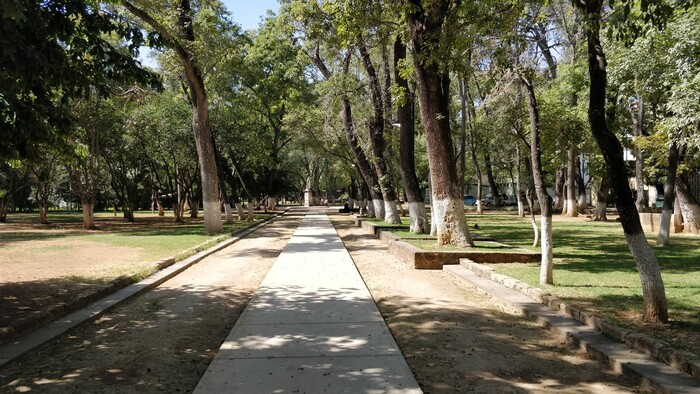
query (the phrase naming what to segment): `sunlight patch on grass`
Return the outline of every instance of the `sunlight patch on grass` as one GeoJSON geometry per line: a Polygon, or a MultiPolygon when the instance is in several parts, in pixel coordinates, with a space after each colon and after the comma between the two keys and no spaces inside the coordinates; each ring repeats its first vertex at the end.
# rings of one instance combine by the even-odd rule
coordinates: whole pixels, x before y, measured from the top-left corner
{"type": "MultiPolygon", "coordinates": [[[[642,295],[639,275],[620,226],[619,222],[594,222],[581,219],[569,221],[553,221],[554,265],[554,286],[539,286],[539,264],[495,264],[491,266],[498,272],[542,288],[563,300],[579,306],[588,311],[604,314],[621,325],[645,333],[700,355],[700,238],[672,235],[670,247],[653,247],[659,263],[664,281],[672,324],[664,327],[652,327],[641,322],[642,295]]],[[[469,223],[478,223],[481,233],[492,235],[497,241],[536,250],[540,247],[532,248],[532,228],[528,218],[523,219],[512,215],[489,215],[468,215],[469,223]]],[[[651,245],[655,243],[655,233],[646,235],[651,245]]]]}

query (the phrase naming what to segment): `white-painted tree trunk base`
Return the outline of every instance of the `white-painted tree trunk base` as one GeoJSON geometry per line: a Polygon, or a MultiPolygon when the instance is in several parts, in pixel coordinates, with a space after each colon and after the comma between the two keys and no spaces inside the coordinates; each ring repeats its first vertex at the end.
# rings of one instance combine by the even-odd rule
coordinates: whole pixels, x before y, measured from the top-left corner
{"type": "Polygon", "coordinates": [[[607,210],[607,204],[603,202],[596,202],[595,221],[607,221],[606,208],[607,210]]]}
{"type": "Polygon", "coordinates": [[[235,207],[237,212],[239,222],[240,221],[245,220],[245,216],[246,216],[241,203],[235,203],[235,207]]]}
{"type": "Polygon", "coordinates": [[[669,245],[670,237],[670,229],[671,225],[672,211],[668,209],[663,209],[660,224],[659,231],[657,237],[657,242],[656,242],[658,246],[665,246],[669,245]]]}
{"type": "Polygon", "coordinates": [[[233,222],[233,218],[232,211],[230,203],[225,203],[224,206],[225,213],[226,219],[226,224],[232,224],[233,222]]]}
{"type": "Polygon", "coordinates": [[[252,202],[249,202],[248,205],[247,216],[246,220],[251,222],[254,221],[254,207],[252,202]]]}
{"type": "Polygon", "coordinates": [[[635,234],[625,234],[626,239],[639,273],[641,282],[644,304],[644,310],[643,317],[645,321],[653,323],[665,322],[668,318],[668,309],[664,286],[657,259],[643,232],[635,234]]]}
{"type": "Polygon", "coordinates": [[[536,221],[535,215],[531,215],[531,224],[533,228],[533,247],[536,247],[539,242],[539,230],[538,225],[536,221]]]}
{"type": "Polygon", "coordinates": [[[573,217],[577,217],[578,215],[577,203],[576,199],[567,199],[565,205],[567,209],[566,212],[566,216],[573,217]]]}
{"type": "Polygon", "coordinates": [[[383,220],[385,216],[384,204],[384,200],[376,199],[372,199],[372,204],[374,209],[374,213],[375,213],[374,217],[378,219],[383,220]]]}
{"type": "Polygon", "coordinates": [[[420,234],[428,233],[429,231],[426,211],[424,202],[408,202],[409,216],[409,231],[413,233],[420,234]]]}
{"type": "Polygon", "coordinates": [[[452,244],[460,247],[473,246],[473,242],[469,234],[464,213],[463,199],[459,198],[455,198],[449,197],[438,200],[434,195],[431,201],[433,201],[434,219],[437,231],[437,239],[438,245],[452,244]]]}
{"type": "Polygon", "coordinates": [[[203,204],[204,228],[205,232],[211,234],[222,233],[224,230],[223,222],[221,217],[220,206],[220,200],[214,201],[204,201],[203,204]]]}
{"type": "Polygon", "coordinates": [[[368,200],[364,205],[366,206],[367,212],[367,216],[377,218],[374,205],[372,201],[373,200],[368,200]]]}
{"type": "Polygon", "coordinates": [[[553,284],[553,255],[552,232],[552,216],[541,216],[541,252],[542,256],[541,260],[540,279],[540,284],[553,284]]]}
{"type": "Polygon", "coordinates": [[[477,199],[476,206],[477,207],[476,212],[478,214],[483,214],[483,207],[481,201],[482,200],[477,199]]]}
{"type": "Polygon", "coordinates": [[[385,209],[384,221],[390,224],[401,224],[401,217],[398,211],[396,201],[390,201],[384,200],[384,211],[385,209]]]}
{"type": "Polygon", "coordinates": [[[525,211],[523,202],[519,200],[517,204],[518,208],[518,216],[522,218],[523,217],[525,217],[525,211]]]}
{"type": "Polygon", "coordinates": [[[269,211],[275,211],[276,209],[277,202],[276,197],[268,197],[267,201],[267,205],[266,209],[269,211]]]}

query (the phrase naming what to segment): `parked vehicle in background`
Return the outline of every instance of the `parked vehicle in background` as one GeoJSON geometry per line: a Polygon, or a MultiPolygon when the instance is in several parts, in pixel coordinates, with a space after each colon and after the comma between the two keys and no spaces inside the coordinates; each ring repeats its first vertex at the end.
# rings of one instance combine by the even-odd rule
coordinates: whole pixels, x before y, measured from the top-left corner
{"type": "Polygon", "coordinates": [[[493,196],[491,194],[487,194],[484,198],[481,199],[481,202],[482,206],[488,207],[494,205],[495,201],[493,196]]]}
{"type": "Polygon", "coordinates": [[[472,206],[475,205],[477,200],[476,199],[473,195],[464,195],[463,198],[464,205],[468,206],[472,206]]]}

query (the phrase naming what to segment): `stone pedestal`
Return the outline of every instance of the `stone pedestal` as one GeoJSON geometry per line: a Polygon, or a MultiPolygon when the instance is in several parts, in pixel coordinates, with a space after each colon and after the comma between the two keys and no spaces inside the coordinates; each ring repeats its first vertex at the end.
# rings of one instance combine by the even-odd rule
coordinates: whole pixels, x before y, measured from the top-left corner
{"type": "Polygon", "coordinates": [[[304,197],[305,207],[309,207],[313,205],[313,193],[312,191],[307,189],[307,190],[304,191],[304,197]]]}

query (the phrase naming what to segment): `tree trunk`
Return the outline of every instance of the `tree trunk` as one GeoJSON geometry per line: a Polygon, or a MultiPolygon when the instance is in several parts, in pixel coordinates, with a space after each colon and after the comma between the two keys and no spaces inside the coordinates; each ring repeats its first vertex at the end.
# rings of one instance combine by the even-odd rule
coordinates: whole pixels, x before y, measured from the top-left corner
{"type": "Polygon", "coordinates": [[[525,217],[524,205],[521,197],[523,193],[521,186],[522,162],[519,145],[516,145],[516,157],[517,161],[516,178],[516,186],[514,190],[515,195],[514,196],[517,202],[518,216],[522,218],[525,217]]]}
{"type": "MultiPolygon", "coordinates": [[[[378,180],[360,144],[359,137],[353,120],[352,111],[349,99],[347,95],[342,95],[341,100],[342,109],[340,113],[347,140],[353,153],[357,167],[369,190],[369,196],[371,200],[383,200],[378,180]]],[[[308,54],[314,64],[319,70],[326,80],[331,78],[332,74],[321,58],[317,47],[316,53],[308,54]]],[[[348,53],[343,60],[343,70],[344,74],[348,74],[350,63],[350,56],[348,53]]],[[[372,204],[368,204],[368,211],[369,216],[377,217],[370,207],[372,204]]]]}
{"type": "Polygon", "coordinates": [[[601,179],[599,189],[598,187],[596,198],[596,207],[594,221],[607,221],[607,213],[606,215],[610,185],[610,181],[609,177],[606,173],[601,179]]]}
{"type": "Polygon", "coordinates": [[[555,188],[554,207],[554,211],[564,213],[564,203],[565,173],[565,169],[557,169],[555,177],[555,188]]]}
{"type": "Polygon", "coordinates": [[[382,194],[385,214],[384,219],[388,224],[400,224],[401,220],[396,207],[396,195],[394,187],[391,183],[391,179],[385,157],[384,128],[385,124],[384,113],[384,103],[382,99],[382,94],[377,73],[371,61],[369,53],[361,36],[360,35],[358,46],[361,59],[368,77],[370,94],[372,103],[374,116],[372,120],[369,124],[369,131],[373,152],[373,164],[382,194]]]}
{"type": "Polygon", "coordinates": [[[247,209],[247,213],[246,220],[250,222],[253,222],[254,220],[254,202],[250,197],[248,200],[247,209]]]}
{"type": "Polygon", "coordinates": [[[670,242],[670,232],[671,220],[674,209],[674,203],[676,198],[675,187],[677,171],[679,159],[679,151],[678,146],[674,141],[669,148],[669,153],[668,164],[665,183],[664,184],[664,205],[662,209],[662,215],[657,240],[657,246],[668,246],[670,242]]]}
{"type": "Polygon", "coordinates": [[[238,218],[239,221],[246,220],[246,215],[243,209],[243,206],[241,202],[237,202],[236,201],[235,206],[237,212],[238,218]]]}
{"type": "Polygon", "coordinates": [[[124,217],[127,221],[128,222],[134,222],[135,220],[133,209],[133,207],[126,201],[122,204],[123,214],[124,212],[124,217]]]}
{"type": "Polygon", "coordinates": [[[566,216],[573,217],[577,217],[578,215],[576,192],[577,191],[576,184],[577,175],[576,166],[576,154],[574,148],[569,148],[567,151],[567,169],[566,192],[566,216]]]}
{"type": "MultiPolygon", "coordinates": [[[[199,203],[199,199],[191,198],[190,211],[190,218],[198,218],[199,203]]],[[[220,217],[221,210],[219,207],[219,215],[220,217]]]]}
{"type": "Polygon", "coordinates": [[[266,208],[267,210],[272,212],[276,211],[277,201],[276,197],[272,196],[269,196],[267,200],[267,204],[266,208]]]}
{"type": "Polygon", "coordinates": [[[477,154],[476,131],[474,125],[476,117],[476,112],[474,106],[474,102],[470,94],[468,81],[465,77],[464,84],[464,93],[466,97],[468,119],[469,137],[469,141],[472,163],[474,167],[477,180],[476,205],[476,214],[483,214],[483,208],[481,202],[483,196],[482,173],[478,160],[477,154]]]}
{"type": "Polygon", "coordinates": [[[209,105],[202,74],[195,57],[187,45],[181,45],[181,40],[191,44],[195,41],[193,25],[192,10],[189,0],[180,0],[176,2],[178,18],[176,23],[179,30],[179,38],[174,36],[157,21],[146,12],[127,1],[121,1],[128,10],[148,24],[172,44],[182,64],[188,85],[193,114],[192,122],[196,145],[202,185],[202,194],[204,217],[204,232],[209,233],[220,233],[224,231],[223,224],[221,217],[219,195],[219,184],[215,156],[210,127],[209,110],[209,105]]]}
{"type": "Polygon", "coordinates": [[[399,153],[401,175],[404,184],[409,210],[409,231],[420,234],[429,232],[428,223],[423,195],[415,171],[415,137],[414,100],[413,94],[410,90],[408,83],[400,74],[398,67],[399,62],[406,59],[406,47],[398,36],[394,45],[394,72],[396,84],[403,90],[403,98],[397,108],[397,112],[400,124],[399,131],[399,138],[400,142],[399,153]]]}
{"type": "Polygon", "coordinates": [[[494,202],[494,206],[499,207],[501,206],[500,190],[499,190],[494,178],[493,174],[491,158],[489,153],[485,151],[484,155],[485,159],[485,166],[487,175],[487,179],[491,193],[494,202]]]}
{"type": "Polygon", "coordinates": [[[91,230],[91,229],[95,229],[93,213],[93,205],[87,202],[81,202],[83,217],[83,228],[91,230]]]}
{"type": "Polygon", "coordinates": [[[541,254],[540,285],[553,284],[553,256],[552,233],[552,199],[547,192],[544,182],[544,177],[542,172],[540,131],[539,126],[539,111],[534,89],[531,81],[523,75],[520,75],[527,92],[529,116],[531,132],[531,149],[532,175],[541,210],[541,254]]]}
{"type": "Polygon", "coordinates": [[[163,217],[165,214],[164,208],[161,201],[159,197],[157,195],[156,199],[156,203],[158,208],[158,216],[159,216],[163,217]]]}
{"type": "Polygon", "coordinates": [[[576,164],[577,174],[576,172],[577,180],[577,199],[578,209],[580,213],[586,213],[589,208],[588,204],[588,200],[586,192],[586,185],[583,179],[583,170],[580,156],[576,158],[576,164]]]}
{"type": "Polygon", "coordinates": [[[646,240],[628,182],[628,176],[624,162],[622,145],[613,132],[608,128],[605,111],[607,78],[605,57],[600,39],[600,24],[603,0],[584,0],[580,3],[574,3],[574,6],[579,8],[588,22],[584,25],[587,38],[587,47],[590,88],[588,115],[592,133],[602,153],[610,173],[611,185],[615,193],[615,200],[623,230],[632,255],[639,272],[644,302],[643,320],[652,323],[668,323],[668,309],[664,286],[656,256],[646,240]]]}
{"type": "MultiPolygon", "coordinates": [[[[460,189],[462,193],[466,193],[465,185],[466,179],[466,147],[467,125],[467,106],[466,104],[467,96],[465,92],[465,77],[461,74],[459,77],[459,88],[461,107],[461,111],[460,150],[460,189]]],[[[467,58],[471,58],[470,53],[467,58]]]]}
{"type": "Polygon", "coordinates": [[[700,207],[697,200],[690,191],[689,181],[686,173],[681,173],[676,176],[675,183],[675,188],[680,208],[683,218],[683,232],[686,233],[696,234],[700,233],[700,207]]]}
{"type": "Polygon", "coordinates": [[[422,7],[420,1],[414,0],[414,7],[407,7],[406,16],[414,52],[414,65],[418,98],[422,122],[424,126],[432,190],[431,202],[434,209],[433,216],[436,224],[438,245],[453,244],[462,247],[473,244],[466,222],[462,197],[459,185],[452,141],[450,133],[450,81],[449,70],[441,68],[441,64],[446,65],[447,59],[442,62],[434,58],[440,53],[446,54],[450,52],[445,43],[450,41],[441,35],[445,18],[452,13],[450,2],[444,1],[433,4],[428,12],[422,7]]]}
{"type": "Polygon", "coordinates": [[[40,223],[43,224],[48,224],[47,211],[47,206],[46,202],[40,202],[39,205],[39,209],[40,223]]]}
{"type": "Polygon", "coordinates": [[[225,202],[224,204],[224,208],[226,220],[226,224],[231,224],[234,222],[233,217],[231,204],[229,202],[225,202]]]}
{"type": "MultiPolygon", "coordinates": [[[[635,155],[635,170],[636,196],[635,204],[638,212],[644,212],[646,209],[644,194],[644,180],[643,175],[644,157],[641,149],[635,147],[634,151],[635,155]]],[[[632,117],[634,125],[634,134],[637,139],[643,135],[643,99],[638,94],[638,100],[637,113],[632,112],[632,117]]]]}

